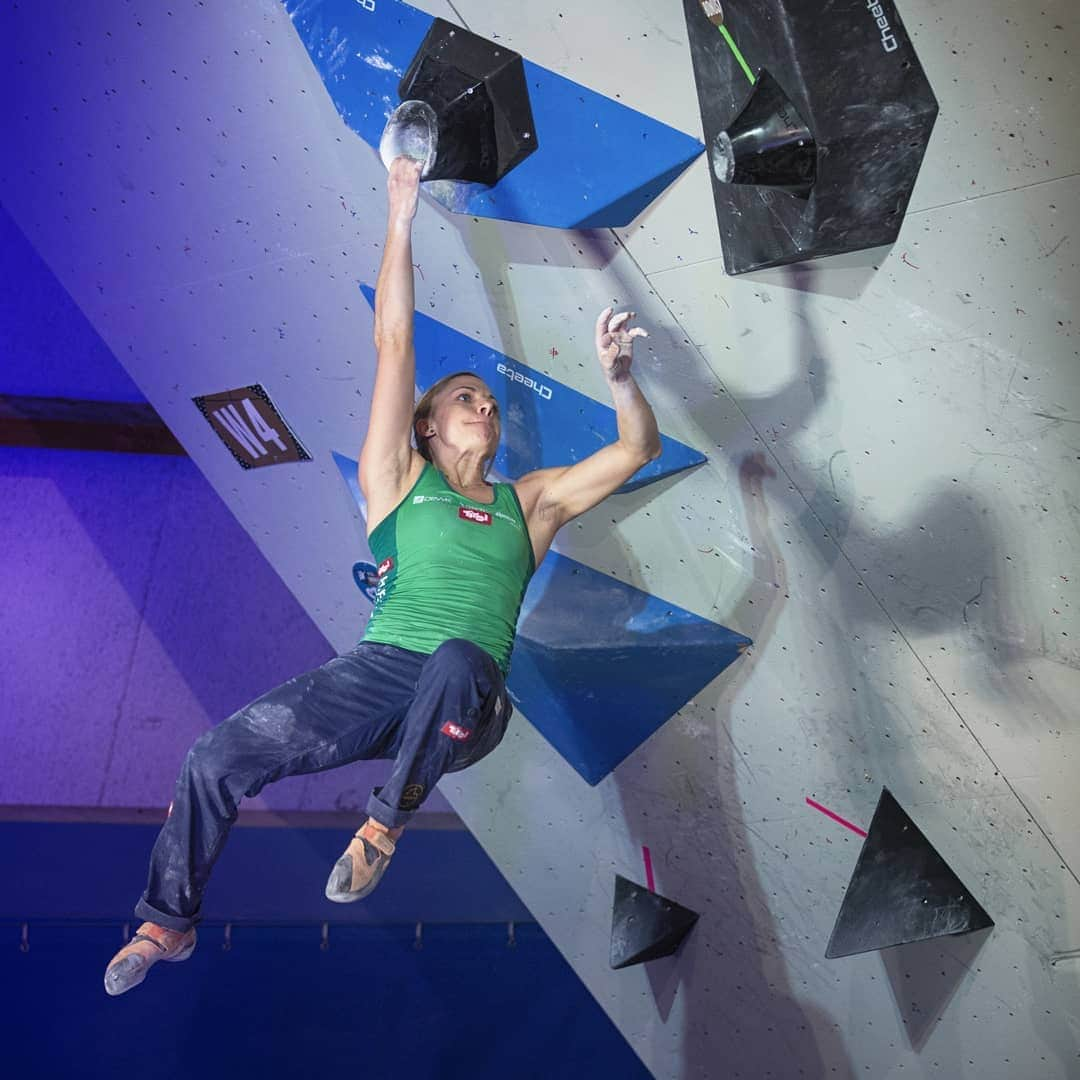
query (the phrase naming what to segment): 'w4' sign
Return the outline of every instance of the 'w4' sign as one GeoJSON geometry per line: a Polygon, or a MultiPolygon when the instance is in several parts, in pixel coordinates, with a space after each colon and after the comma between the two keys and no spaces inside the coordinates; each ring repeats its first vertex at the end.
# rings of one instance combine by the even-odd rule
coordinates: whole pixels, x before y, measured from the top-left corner
{"type": "Polygon", "coordinates": [[[311,460],[310,455],[295,437],[261,385],[255,384],[249,387],[193,398],[195,403],[239,463],[245,469],[287,462],[311,460]]]}
{"type": "Polygon", "coordinates": [[[233,402],[212,412],[214,419],[239,442],[244,449],[254,457],[265,456],[268,452],[265,443],[273,443],[284,453],[287,449],[276,428],[270,427],[249,398],[245,398],[240,402],[251,424],[246,423],[233,402]]]}

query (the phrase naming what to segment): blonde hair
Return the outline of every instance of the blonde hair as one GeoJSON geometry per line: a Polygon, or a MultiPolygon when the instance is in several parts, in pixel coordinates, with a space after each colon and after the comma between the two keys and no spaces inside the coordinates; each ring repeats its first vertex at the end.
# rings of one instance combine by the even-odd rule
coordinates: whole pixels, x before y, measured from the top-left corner
{"type": "MultiPolygon", "coordinates": [[[[421,435],[417,428],[420,422],[429,418],[434,410],[436,400],[441,391],[454,380],[465,377],[471,378],[483,383],[482,379],[473,371],[461,370],[443,377],[426,390],[414,407],[413,420],[413,432],[418,452],[428,461],[433,461],[428,443],[429,437],[421,435]]],[[[487,460],[485,467],[485,474],[490,465],[492,460],[487,460]]]]}

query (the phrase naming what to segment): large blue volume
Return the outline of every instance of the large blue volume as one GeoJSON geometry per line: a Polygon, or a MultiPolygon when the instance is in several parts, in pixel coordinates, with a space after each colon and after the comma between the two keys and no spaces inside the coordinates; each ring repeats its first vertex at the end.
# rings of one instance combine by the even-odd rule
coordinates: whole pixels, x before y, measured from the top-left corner
{"type": "MultiPolygon", "coordinates": [[[[583,779],[594,786],[740,655],[750,639],[552,550],[537,569],[524,598],[507,686],[513,703],[583,779]]],[[[357,461],[336,452],[334,458],[351,495],[367,515],[357,480],[357,461]]],[[[370,600],[365,580],[374,584],[375,566],[361,562],[353,569],[354,579],[370,600]]]]}
{"type": "MultiPolygon", "coordinates": [[[[574,464],[619,437],[615,410],[498,351],[488,347],[434,319],[418,313],[413,317],[417,380],[422,389],[432,385],[441,377],[459,370],[472,370],[489,385],[499,405],[502,423],[502,441],[493,465],[496,471],[515,480],[533,469],[574,464]]],[[[683,443],[662,435],[662,455],[636,472],[620,490],[624,493],[704,462],[705,456],[683,443]]],[[[374,291],[366,285],[360,287],[369,304],[374,305],[374,291]]]]}
{"type": "Polygon", "coordinates": [[[595,785],[740,655],[750,639],[560,554],[551,551],[534,575],[524,601],[507,685],[512,700],[561,755],[589,784],[595,785]]]}
{"type": "MultiPolygon", "coordinates": [[[[704,149],[702,142],[527,60],[524,65],[539,148],[491,188],[437,181],[427,185],[430,194],[450,210],[478,216],[563,228],[603,228],[629,225],[704,149]]],[[[353,0],[283,0],[294,25],[342,118],[364,141],[377,148],[388,116],[399,103],[397,86],[433,22],[433,17],[397,0],[379,0],[369,5],[353,0]]]]}

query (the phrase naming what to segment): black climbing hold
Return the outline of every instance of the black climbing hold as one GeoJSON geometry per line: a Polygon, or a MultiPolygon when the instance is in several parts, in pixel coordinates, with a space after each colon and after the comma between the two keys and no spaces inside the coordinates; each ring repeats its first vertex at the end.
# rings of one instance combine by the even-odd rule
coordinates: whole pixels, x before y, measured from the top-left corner
{"type": "Polygon", "coordinates": [[[610,964],[613,969],[619,969],[669,955],[676,951],[699,917],[697,913],[628,880],[620,875],[616,875],[610,948],[610,964]]]}
{"type": "Polygon", "coordinates": [[[729,127],[715,138],[710,149],[710,158],[714,175],[720,182],[768,187],[788,192],[801,198],[808,198],[816,175],[816,145],[808,128],[775,79],[767,71],[762,70],[743,109],[729,127]]]}
{"type": "Polygon", "coordinates": [[[492,185],[539,147],[522,60],[518,53],[436,17],[398,86],[403,104],[390,116],[380,149],[385,160],[401,151],[424,162],[423,180],[450,179],[492,185]]]}
{"type": "Polygon", "coordinates": [[[938,104],[892,0],[856,0],[824,5],[803,0],[763,0],[721,7],[712,0],[684,0],[684,10],[706,145],[710,151],[713,192],[726,271],[733,274],[892,243],[897,237],[938,111],[938,104]]]}
{"type": "Polygon", "coordinates": [[[993,920],[974,898],[886,788],[882,793],[843,901],[825,955],[832,958],[881,949],[905,943],[970,932],[994,926],[993,920]]]}

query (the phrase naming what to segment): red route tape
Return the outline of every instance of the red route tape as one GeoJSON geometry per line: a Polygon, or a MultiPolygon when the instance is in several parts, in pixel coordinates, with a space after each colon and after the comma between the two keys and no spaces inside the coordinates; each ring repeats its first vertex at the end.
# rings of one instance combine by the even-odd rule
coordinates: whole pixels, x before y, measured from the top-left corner
{"type": "Polygon", "coordinates": [[[652,865],[650,852],[648,846],[642,846],[645,868],[647,888],[651,892],[655,892],[652,865]]]}
{"type": "Polygon", "coordinates": [[[807,804],[823,813],[827,816],[864,838],[868,835],[866,832],[850,822],[846,820],[810,798],[806,797],[807,804]]]}

